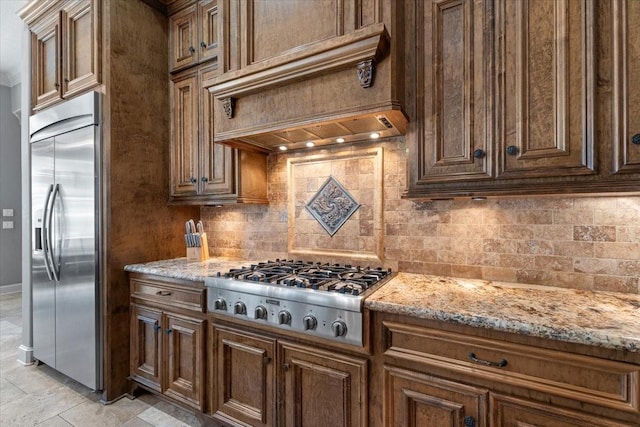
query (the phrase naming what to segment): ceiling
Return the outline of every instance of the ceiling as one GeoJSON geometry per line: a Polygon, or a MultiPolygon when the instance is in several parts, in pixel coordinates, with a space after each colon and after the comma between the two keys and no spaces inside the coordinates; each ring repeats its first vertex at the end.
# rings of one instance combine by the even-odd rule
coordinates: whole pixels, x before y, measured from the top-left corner
{"type": "Polygon", "coordinates": [[[22,31],[25,25],[16,13],[30,1],[28,0],[0,0],[0,85],[12,87],[16,84],[21,82],[22,37],[22,31]]]}

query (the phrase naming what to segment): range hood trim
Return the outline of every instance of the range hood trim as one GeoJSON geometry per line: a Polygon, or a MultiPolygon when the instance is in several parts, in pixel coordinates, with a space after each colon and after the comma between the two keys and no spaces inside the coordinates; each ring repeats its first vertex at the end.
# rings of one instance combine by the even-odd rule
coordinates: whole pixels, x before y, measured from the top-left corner
{"type": "Polygon", "coordinates": [[[346,35],[302,49],[296,49],[296,52],[286,54],[250,65],[239,70],[228,72],[204,81],[204,87],[218,99],[237,98],[291,83],[314,78],[324,74],[354,66],[363,61],[371,60],[378,61],[386,54],[389,46],[389,36],[383,23],[379,23],[368,26],[346,35]]]}

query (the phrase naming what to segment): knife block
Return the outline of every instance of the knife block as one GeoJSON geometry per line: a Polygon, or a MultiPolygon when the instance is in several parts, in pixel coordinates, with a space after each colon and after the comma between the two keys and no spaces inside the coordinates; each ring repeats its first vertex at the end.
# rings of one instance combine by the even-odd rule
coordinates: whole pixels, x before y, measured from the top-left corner
{"type": "Polygon", "coordinates": [[[206,261],[209,257],[208,245],[206,233],[201,233],[200,238],[202,247],[186,247],[186,253],[187,261],[206,261]]]}

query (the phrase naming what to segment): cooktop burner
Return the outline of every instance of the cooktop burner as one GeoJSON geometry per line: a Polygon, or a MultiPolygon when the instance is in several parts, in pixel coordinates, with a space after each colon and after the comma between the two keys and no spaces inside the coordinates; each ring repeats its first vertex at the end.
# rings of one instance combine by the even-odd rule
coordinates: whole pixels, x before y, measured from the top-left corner
{"type": "Polygon", "coordinates": [[[311,262],[278,260],[268,261],[237,269],[233,269],[225,273],[218,272],[217,277],[253,282],[266,283],[283,286],[333,292],[352,295],[359,295],[366,290],[391,274],[391,270],[385,270],[379,267],[375,268],[336,264],[324,264],[311,262]]]}

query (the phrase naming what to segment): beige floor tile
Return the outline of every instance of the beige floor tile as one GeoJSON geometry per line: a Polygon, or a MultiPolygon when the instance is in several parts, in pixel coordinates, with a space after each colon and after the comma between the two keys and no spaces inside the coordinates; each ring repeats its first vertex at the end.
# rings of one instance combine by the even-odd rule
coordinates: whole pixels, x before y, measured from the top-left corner
{"type": "Polygon", "coordinates": [[[25,393],[13,384],[4,378],[0,378],[0,412],[2,407],[2,406],[25,396],[25,393]]]}
{"type": "Polygon", "coordinates": [[[97,426],[106,427],[115,427],[120,426],[144,411],[150,407],[147,404],[137,399],[133,400],[127,398],[123,398],[110,405],[103,405],[92,402],[86,402],[60,413],[60,417],[74,426],[79,427],[85,427],[88,419],[97,426]]]}
{"type": "Polygon", "coordinates": [[[155,407],[150,407],[142,413],[137,416],[153,426],[172,427],[190,427],[190,425],[170,416],[166,412],[162,411],[155,407]]]}
{"type": "Polygon", "coordinates": [[[58,414],[83,403],[88,401],[85,398],[63,386],[56,387],[28,394],[5,405],[2,405],[2,410],[0,414],[0,424],[3,427],[16,426],[22,427],[27,426],[34,426],[58,414]]]}
{"type": "Polygon", "coordinates": [[[73,426],[61,418],[57,415],[53,417],[48,419],[37,425],[37,427],[71,427],[73,426]]]}

